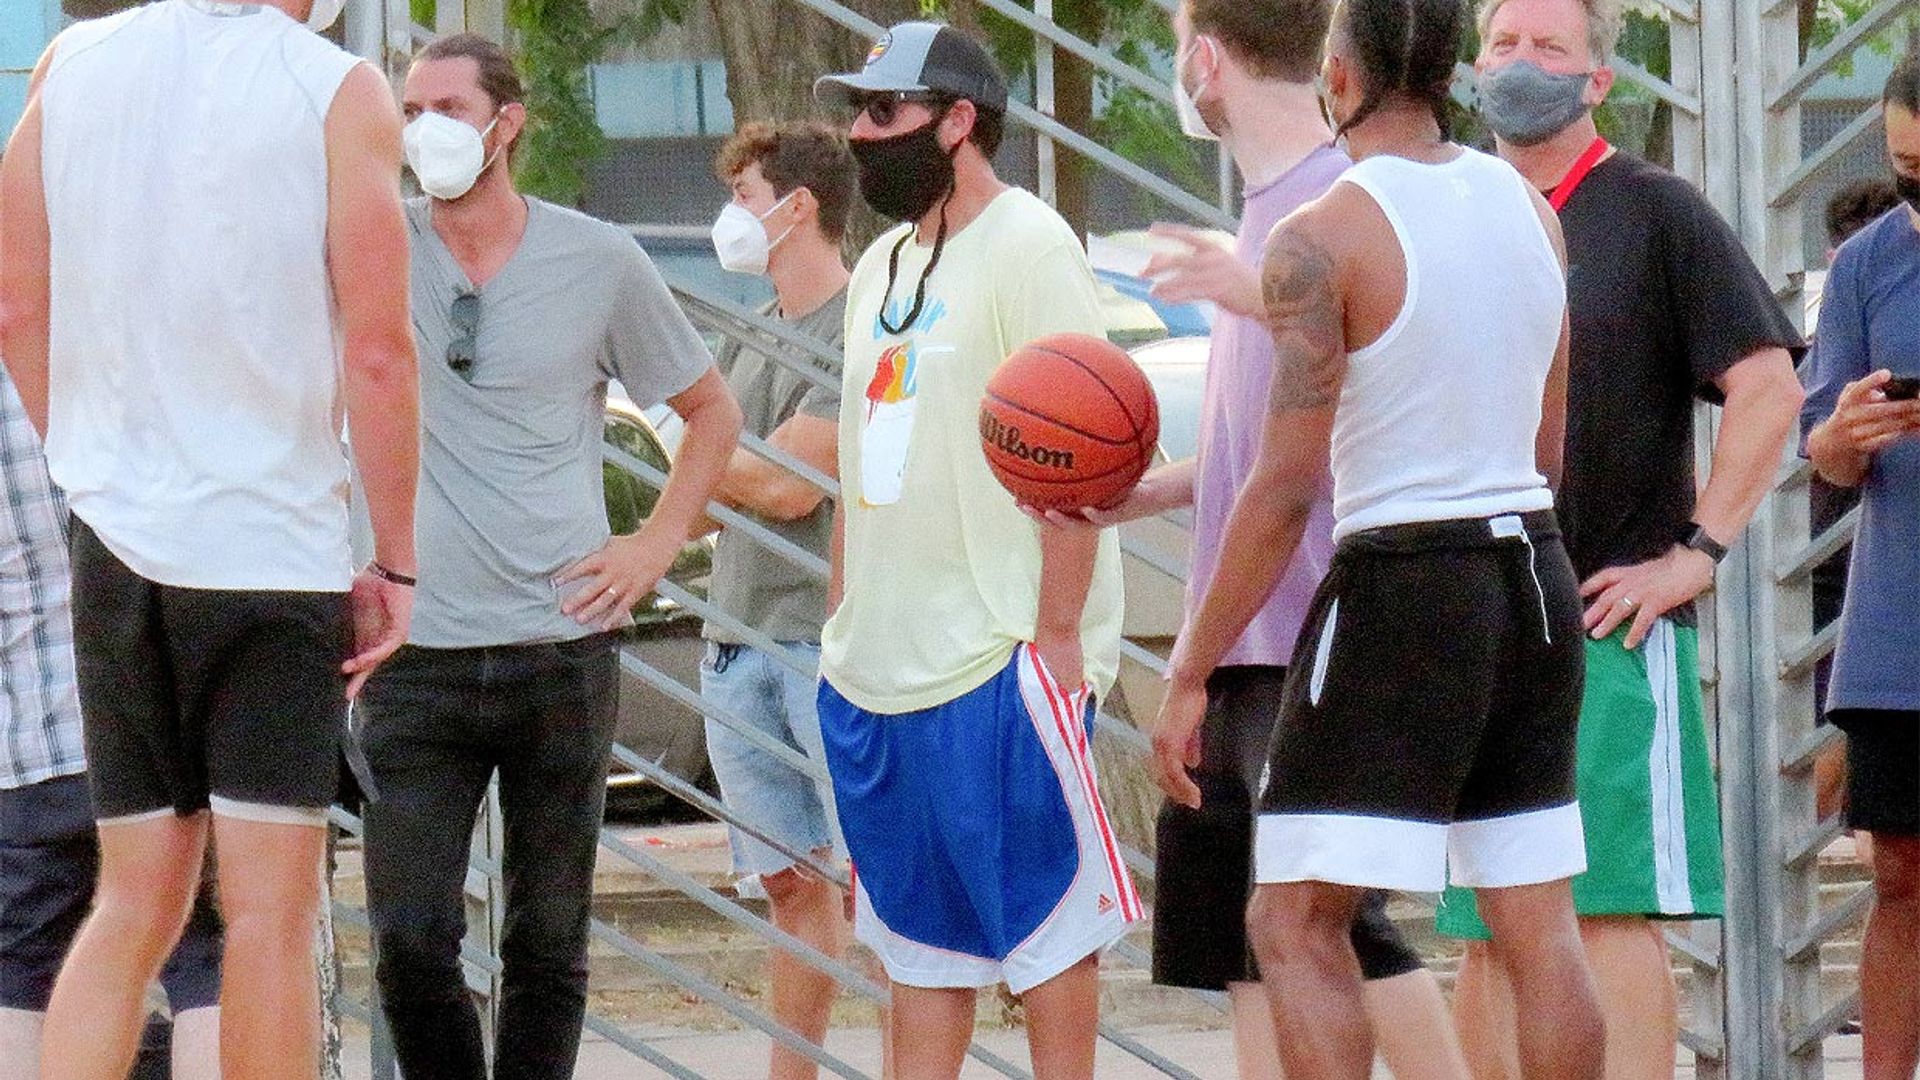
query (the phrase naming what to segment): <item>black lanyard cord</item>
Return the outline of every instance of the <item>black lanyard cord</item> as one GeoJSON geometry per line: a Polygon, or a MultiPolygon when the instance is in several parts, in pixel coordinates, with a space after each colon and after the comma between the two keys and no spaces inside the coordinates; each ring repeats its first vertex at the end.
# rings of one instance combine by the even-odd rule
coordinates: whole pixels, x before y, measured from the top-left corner
{"type": "Polygon", "coordinates": [[[941,201],[939,223],[936,234],[936,239],[928,264],[920,276],[916,288],[914,302],[906,317],[898,327],[888,322],[887,313],[896,280],[900,253],[906,243],[913,239],[918,230],[912,228],[897,241],[890,254],[888,283],[879,318],[880,325],[889,335],[902,336],[914,325],[924,308],[928,280],[939,263],[948,234],[948,205],[958,185],[951,185],[941,201]]]}

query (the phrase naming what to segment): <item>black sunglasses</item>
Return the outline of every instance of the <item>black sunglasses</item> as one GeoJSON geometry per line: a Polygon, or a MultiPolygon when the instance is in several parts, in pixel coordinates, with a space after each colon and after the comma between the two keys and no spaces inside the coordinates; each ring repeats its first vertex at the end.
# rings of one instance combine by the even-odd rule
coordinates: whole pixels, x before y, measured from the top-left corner
{"type": "Polygon", "coordinates": [[[880,91],[860,94],[849,100],[855,116],[865,113],[873,124],[880,127],[889,127],[894,123],[903,104],[915,102],[931,105],[950,104],[953,99],[948,95],[927,91],[880,91]]]}
{"type": "Polygon", "coordinates": [[[447,345],[446,360],[449,368],[466,380],[471,381],[471,371],[477,357],[477,332],[480,314],[480,298],[477,292],[460,292],[454,299],[450,311],[450,322],[457,336],[447,345]]]}

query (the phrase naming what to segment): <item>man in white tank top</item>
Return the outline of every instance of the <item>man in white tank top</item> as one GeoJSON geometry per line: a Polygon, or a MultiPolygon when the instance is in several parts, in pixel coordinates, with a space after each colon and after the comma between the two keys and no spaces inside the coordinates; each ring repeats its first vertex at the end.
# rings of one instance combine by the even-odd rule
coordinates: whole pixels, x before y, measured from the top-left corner
{"type": "Polygon", "coordinates": [[[28,107],[0,168],[0,347],[72,508],[75,651],[102,859],[96,904],[56,983],[45,1024],[46,1080],[120,1080],[132,1065],[146,986],[182,929],[209,838],[219,847],[219,893],[227,923],[220,1060],[227,1080],[317,1076],[320,1026],[311,938],[321,902],[326,808],[336,794],[348,699],[407,635],[412,603],[418,390],[407,303],[407,247],[399,197],[400,122],[382,75],[314,34],[338,15],[341,0],[167,0],[66,30],[35,69],[28,107]],[[374,562],[356,575],[348,552],[346,420],[373,528],[374,562]]]}
{"type": "Polygon", "coordinates": [[[1198,731],[1208,677],[1263,602],[1299,542],[1324,471],[1332,464],[1337,549],[1296,643],[1259,801],[1249,930],[1273,1010],[1288,1077],[1363,1080],[1370,1075],[1374,1042],[1347,928],[1367,888],[1433,892],[1451,879],[1477,888],[1521,1000],[1523,1067],[1527,1077],[1598,1080],[1604,1028],[1579,943],[1567,881],[1583,864],[1574,783],[1575,732],[1582,680],[1578,589],[1554,520],[1549,480],[1559,472],[1566,371],[1564,264],[1551,208],[1505,163],[1448,142],[1440,121],[1466,14],[1462,0],[1345,0],[1336,13],[1323,78],[1355,166],[1326,195],[1282,220],[1268,241],[1262,288],[1276,347],[1270,405],[1259,456],[1229,518],[1217,574],[1177,645],[1156,739],[1156,776],[1170,797],[1197,802],[1187,776],[1197,744],[1160,734],[1198,731]]]}

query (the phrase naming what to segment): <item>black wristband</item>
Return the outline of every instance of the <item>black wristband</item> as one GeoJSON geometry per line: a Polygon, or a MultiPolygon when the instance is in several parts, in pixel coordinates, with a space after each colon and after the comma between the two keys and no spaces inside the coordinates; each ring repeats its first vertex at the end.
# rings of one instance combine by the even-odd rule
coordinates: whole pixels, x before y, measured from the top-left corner
{"type": "Polygon", "coordinates": [[[372,561],[367,568],[373,575],[386,581],[407,588],[413,588],[417,586],[417,581],[415,577],[399,573],[386,567],[377,561],[372,561]]]}
{"type": "Polygon", "coordinates": [[[1701,526],[1689,520],[1682,528],[1678,542],[1681,546],[1707,554],[1716,564],[1725,559],[1729,549],[1717,541],[1701,526]]]}

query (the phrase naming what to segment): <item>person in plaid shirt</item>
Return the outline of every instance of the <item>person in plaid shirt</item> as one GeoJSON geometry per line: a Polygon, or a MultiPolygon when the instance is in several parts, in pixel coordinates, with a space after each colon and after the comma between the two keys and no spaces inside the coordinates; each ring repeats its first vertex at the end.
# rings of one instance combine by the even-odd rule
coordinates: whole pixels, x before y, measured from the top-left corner
{"type": "MultiPolygon", "coordinates": [[[[74,664],[65,500],[50,480],[39,443],[11,379],[0,366],[0,1080],[32,1080],[39,1075],[40,1026],[54,979],[92,899],[98,862],[74,664]]],[[[221,929],[209,896],[204,893],[162,978],[175,1017],[173,1076],[194,1080],[218,1077],[217,1039],[221,929]]]]}

